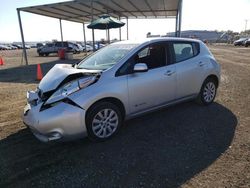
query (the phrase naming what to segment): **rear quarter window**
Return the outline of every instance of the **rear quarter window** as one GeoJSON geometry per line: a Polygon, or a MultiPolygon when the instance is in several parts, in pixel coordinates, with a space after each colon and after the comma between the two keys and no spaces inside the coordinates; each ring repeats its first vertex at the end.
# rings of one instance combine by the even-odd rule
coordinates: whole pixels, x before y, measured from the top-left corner
{"type": "Polygon", "coordinates": [[[196,42],[181,42],[177,41],[179,42],[173,42],[173,51],[176,63],[189,59],[198,55],[200,51],[199,44],[196,42]]]}

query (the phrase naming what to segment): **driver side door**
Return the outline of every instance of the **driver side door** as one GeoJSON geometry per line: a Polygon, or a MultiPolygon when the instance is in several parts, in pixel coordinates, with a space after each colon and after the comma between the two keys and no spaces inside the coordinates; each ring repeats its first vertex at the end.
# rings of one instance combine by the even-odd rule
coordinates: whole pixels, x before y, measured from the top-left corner
{"type": "Polygon", "coordinates": [[[132,59],[133,62],[131,63],[133,66],[138,63],[145,63],[148,67],[148,71],[128,74],[127,78],[128,82],[128,90],[130,113],[135,114],[140,112],[149,110],[153,108],[164,104],[175,99],[176,91],[176,72],[174,64],[170,64],[169,52],[167,43],[162,42],[160,43],[155,43],[144,48],[134,55],[132,59]]]}

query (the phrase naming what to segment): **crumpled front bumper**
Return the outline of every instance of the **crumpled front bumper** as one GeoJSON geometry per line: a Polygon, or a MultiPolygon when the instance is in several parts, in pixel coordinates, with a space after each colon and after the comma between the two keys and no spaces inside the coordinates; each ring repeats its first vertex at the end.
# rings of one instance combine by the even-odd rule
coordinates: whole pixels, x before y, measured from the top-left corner
{"type": "Polygon", "coordinates": [[[54,140],[66,140],[78,138],[87,136],[87,130],[85,124],[85,113],[86,111],[78,106],[73,105],[65,102],[59,102],[50,107],[46,109],[41,110],[42,102],[36,105],[27,104],[24,109],[23,120],[24,124],[28,126],[31,130],[34,135],[42,142],[46,142],[54,140]]]}

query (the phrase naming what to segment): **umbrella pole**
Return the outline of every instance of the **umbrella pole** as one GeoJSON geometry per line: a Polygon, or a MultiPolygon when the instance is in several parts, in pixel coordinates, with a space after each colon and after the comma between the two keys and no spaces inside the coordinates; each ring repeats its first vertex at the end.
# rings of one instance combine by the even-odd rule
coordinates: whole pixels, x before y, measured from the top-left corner
{"type": "MultiPolygon", "coordinates": [[[[121,26],[119,29],[119,39],[121,42],[121,26]]],[[[120,16],[119,19],[120,20],[121,20],[120,16]]]]}
{"type": "MultiPolygon", "coordinates": [[[[95,42],[94,29],[92,29],[92,33],[93,45],[93,51],[95,51],[95,42]]],[[[91,20],[93,23],[93,0],[91,0],[91,20]]]]}
{"type": "Polygon", "coordinates": [[[127,22],[127,40],[129,40],[129,34],[128,31],[129,33],[128,28],[128,18],[126,18],[127,22]]]}
{"type": "Polygon", "coordinates": [[[85,55],[87,55],[87,49],[86,44],[86,40],[85,27],[85,23],[83,23],[83,31],[84,41],[85,55]]]}
{"type": "Polygon", "coordinates": [[[110,33],[108,28],[108,42],[110,45],[110,33]]]}
{"type": "Polygon", "coordinates": [[[95,42],[94,29],[92,29],[92,33],[93,47],[93,51],[95,51],[95,42]]]}

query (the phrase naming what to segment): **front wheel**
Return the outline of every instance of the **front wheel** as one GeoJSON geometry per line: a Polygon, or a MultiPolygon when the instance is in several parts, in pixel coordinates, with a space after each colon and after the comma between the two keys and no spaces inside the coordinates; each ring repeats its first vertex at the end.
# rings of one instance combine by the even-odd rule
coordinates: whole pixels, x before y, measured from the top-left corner
{"type": "Polygon", "coordinates": [[[112,137],[117,133],[121,126],[122,122],[122,116],[120,111],[118,107],[115,105],[109,102],[101,102],[96,104],[92,107],[91,108],[87,114],[86,120],[86,124],[89,138],[92,140],[97,141],[104,141],[112,137]]]}
{"type": "Polygon", "coordinates": [[[215,79],[207,78],[204,82],[202,86],[199,94],[197,98],[197,102],[204,105],[208,105],[212,103],[214,101],[217,91],[217,83],[213,80],[215,79]]]}

